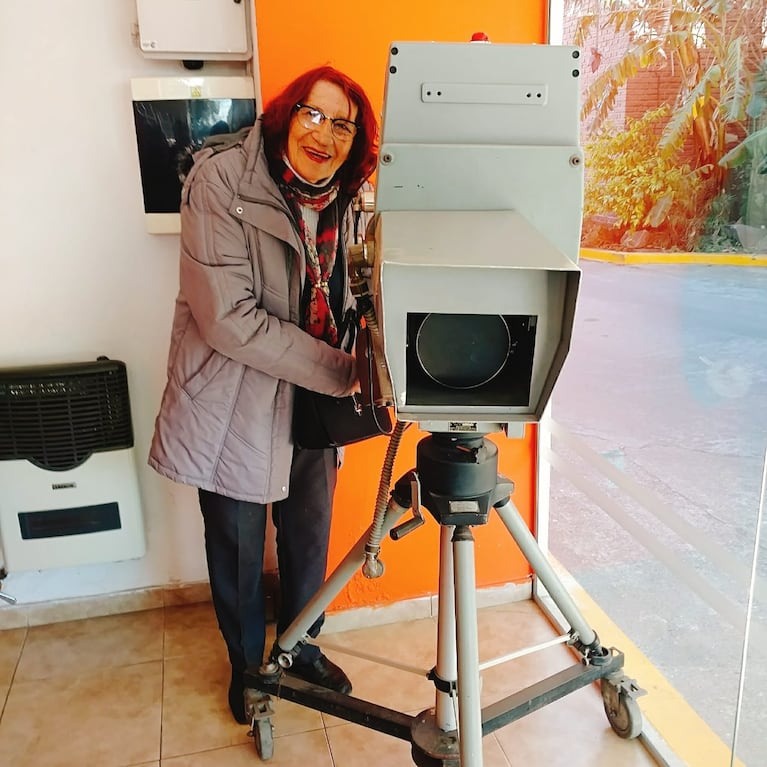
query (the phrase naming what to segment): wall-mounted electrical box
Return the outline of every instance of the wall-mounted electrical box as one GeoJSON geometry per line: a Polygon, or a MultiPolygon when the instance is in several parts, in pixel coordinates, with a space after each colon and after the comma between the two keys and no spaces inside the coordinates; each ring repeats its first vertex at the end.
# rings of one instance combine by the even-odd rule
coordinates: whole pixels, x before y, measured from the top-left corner
{"type": "Polygon", "coordinates": [[[241,76],[201,77],[191,75],[185,77],[135,78],[131,80],[134,119],[147,229],[153,234],[180,233],[180,206],[182,186],[193,162],[193,155],[211,135],[235,133],[247,126],[253,125],[256,118],[253,78],[241,76]]]}
{"type": "Polygon", "coordinates": [[[137,0],[139,36],[139,47],[146,56],[153,58],[211,60],[248,60],[252,51],[249,20],[252,0],[137,0]]]}

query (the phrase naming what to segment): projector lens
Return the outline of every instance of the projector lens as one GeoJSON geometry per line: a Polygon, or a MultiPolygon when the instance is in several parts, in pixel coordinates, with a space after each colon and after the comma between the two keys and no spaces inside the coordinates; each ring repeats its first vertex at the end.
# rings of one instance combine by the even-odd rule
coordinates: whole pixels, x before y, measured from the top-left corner
{"type": "Polygon", "coordinates": [[[470,389],[484,385],[500,373],[504,366],[511,350],[511,340],[509,330],[503,317],[499,315],[430,314],[425,317],[416,335],[416,352],[418,361],[427,375],[442,386],[454,389],[470,389]]]}

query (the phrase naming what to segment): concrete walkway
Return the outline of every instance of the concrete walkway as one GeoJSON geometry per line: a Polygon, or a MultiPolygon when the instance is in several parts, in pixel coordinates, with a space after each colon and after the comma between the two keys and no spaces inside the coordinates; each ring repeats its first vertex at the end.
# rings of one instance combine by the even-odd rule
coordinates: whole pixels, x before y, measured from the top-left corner
{"type": "MultiPolygon", "coordinates": [[[[748,570],[752,563],[763,459],[767,442],[767,269],[689,264],[616,265],[584,259],[582,285],[571,352],[554,394],[553,417],[666,505],[700,535],[714,542],[748,570]]],[[[552,477],[551,551],[664,674],[726,744],[732,741],[743,638],[743,624],[725,619],[600,509],[563,477],[552,477]]],[[[609,480],[596,476],[592,481],[632,516],[738,611],[744,615],[748,589],[653,516],[622,496],[609,480]]],[[[764,644],[753,642],[745,693],[738,755],[748,765],[762,765],[766,731],[764,718],[767,660],[764,644]]],[[[757,593],[755,627],[766,631],[767,593],[757,593]]],[[[762,554],[759,571],[767,578],[767,554],[762,554]]],[[[759,256],[759,266],[767,265],[767,258],[759,256]]]]}

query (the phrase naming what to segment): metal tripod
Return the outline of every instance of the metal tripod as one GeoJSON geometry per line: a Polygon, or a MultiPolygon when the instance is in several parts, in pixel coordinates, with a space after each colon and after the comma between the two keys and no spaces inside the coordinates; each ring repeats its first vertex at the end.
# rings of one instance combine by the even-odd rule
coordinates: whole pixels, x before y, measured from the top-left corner
{"type": "Polygon", "coordinates": [[[412,761],[419,767],[482,767],[482,736],[600,679],[606,714],[614,730],[623,738],[637,737],[642,727],[641,715],[634,699],[642,690],[623,674],[623,654],[616,650],[603,648],[555,573],[510,498],[514,483],[497,474],[497,448],[492,441],[477,435],[439,433],[424,438],[418,443],[416,468],[396,481],[383,518],[382,531],[396,540],[422,524],[421,503],[440,525],[439,604],[436,664],[428,676],[435,686],[435,707],[413,716],[323,688],[284,673],[308,638],[305,633],[370,556],[369,530],[362,536],[291,626],[277,640],[267,664],[246,674],[246,705],[258,754],[268,760],[273,750],[270,695],[286,699],[411,742],[412,761]],[[567,642],[581,655],[578,663],[486,707],[481,708],[473,526],[485,524],[494,509],[571,627],[567,642]],[[414,517],[395,528],[395,524],[409,508],[414,517]]]}

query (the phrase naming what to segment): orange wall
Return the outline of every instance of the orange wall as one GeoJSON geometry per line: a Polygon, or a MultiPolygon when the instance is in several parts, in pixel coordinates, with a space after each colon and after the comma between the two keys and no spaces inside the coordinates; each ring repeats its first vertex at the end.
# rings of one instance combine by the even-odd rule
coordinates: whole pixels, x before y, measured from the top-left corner
{"type": "Polygon", "coordinates": [[[382,105],[389,44],[394,41],[468,41],[474,31],[484,31],[494,43],[542,43],[546,41],[546,10],[548,3],[541,0],[481,0],[472,3],[459,0],[394,0],[367,4],[294,1],[255,0],[258,50],[262,97],[265,103],[294,77],[313,67],[329,64],[343,71],[361,84],[380,114],[382,105]]]}
{"type": "MultiPolygon", "coordinates": [[[[256,0],[256,22],[262,97],[265,103],[293,78],[310,68],[328,63],[347,73],[364,87],[379,115],[382,110],[388,47],[392,41],[468,41],[472,33],[483,30],[496,43],[543,43],[546,39],[546,3],[542,0],[488,0],[472,3],[436,1],[392,0],[379,4],[361,5],[306,2],[299,0],[290,3],[256,0]]],[[[439,527],[426,511],[427,524],[397,543],[387,538],[383,541],[381,558],[387,568],[383,577],[370,582],[358,573],[331,606],[335,610],[386,603],[437,593],[439,527]]],[[[347,448],[336,495],[329,564],[335,567],[371,522],[381,467],[387,446],[385,437],[347,448]]],[[[530,568],[495,514],[487,525],[473,529],[476,541],[477,585],[485,586],[523,580],[529,576],[530,568]]],[[[535,477],[535,426],[528,426],[525,440],[508,440],[500,434],[490,437],[500,446],[500,472],[515,482],[514,503],[530,525],[533,516],[535,477]]],[[[416,442],[425,435],[413,426],[404,435],[394,467],[394,480],[414,467],[416,442]]]]}

